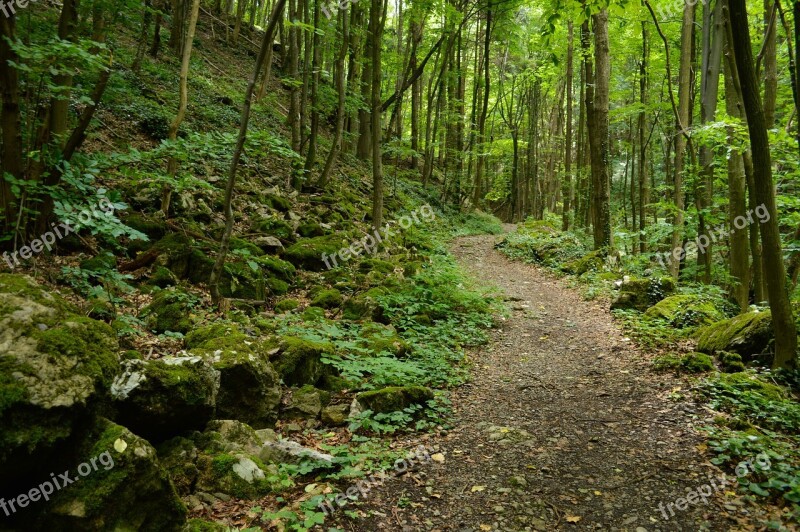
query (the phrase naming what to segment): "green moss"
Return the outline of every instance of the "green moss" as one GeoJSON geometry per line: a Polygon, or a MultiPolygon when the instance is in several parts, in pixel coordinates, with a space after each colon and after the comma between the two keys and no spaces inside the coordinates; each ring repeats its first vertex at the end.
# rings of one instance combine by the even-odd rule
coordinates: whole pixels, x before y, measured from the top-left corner
{"type": "Polygon", "coordinates": [[[326,319],[325,312],[322,308],[316,307],[307,307],[302,313],[303,320],[309,322],[322,321],[326,319]]]}
{"type": "Polygon", "coordinates": [[[177,284],[177,279],[171,270],[165,267],[159,266],[155,266],[147,282],[147,284],[160,287],[161,288],[166,288],[177,284]]]}
{"type": "Polygon", "coordinates": [[[83,270],[102,272],[115,269],[116,267],[116,257],[110,253],[104,253],[88,259],[81,261],[79,266],[83,270]]]}
{"type": "Polygon", "coordinates": [[[266,280],[266,284],[269,290],[271,295],[282,295],[286,294],[289,290],[289,284],[279,279],[275,278],[270,278],[266,280]]]}
{"type": "Polygon", "coordinates": [[[298,227],[297,231],[301,236],[305,238],[321,236],[325,235],[325,231],[319,224],[313,223],[304,223],[298,227]]]}
{"type": "Polygon", "coordinates": [[[736,373],[746,370],[742,358],[740,354],[721,351],[717,352],[717,356],[720,361],[723,371],[727,373],[736,373]]]}
{"type": "Polygon", "coordinates": [[[367,349],[374,355],[385,354],[390,354],[397,357],[402,357],[408,354],[411,350],[410,345],[398,335],[397,331],[392,326],[375,323],[366,323],[361,329],[359,333],[359,345],[367,349]]]}
{"type": "Polygon", "coordinates": [[[150,305],[145,308],[142,314],[147,320],[148,327],[158,333],[169,331],[187,334],[193,327],[192,313],[192,304],[194,297],[178,290],[169,289],[158,292],[150,305]]]}
{"type": "Polygon", "coordinates": [[[314,307],[318,307],[326,309],[331,309],[340,307],[343,299],[340,291],[336,289],[321,290],[312,301],[310,305],[314,307]]]}
{"type": "Polygon", "coordinates": [[[212,339],[234,336],[241,336],[242,332],[237,325],[229,323],[219,322],[193,330],[187,334],[184,340],[185,347],[189,349],[197,347],[212,339]]]}
{"type": "Polygon", "coordinates": [[[356,320],[371,319],[375,321],[380,321],[382,314],[382,310],[378,302],[378,298],[387,294],[388,292],[384,287],[375,287],[353,297],[347,299],[342,306],[343,312],[343,317],[348,320],[356,320]]]}
{"type": "Polygon", "coordinates": [[[233,251],[243,250],[249,253],[253,257],[257,257],[261,256],[263,252],[261,250],[258,246],[246,240],[239,238],[233,237],[230,241],[230,250],[233,251]]]}
{"type": "Polygon", "coordinates": [[[434,395],[432,390],[426,387],[418,386],[407,386],[403,387],[389,387],[379,390],[358,393],[357,400],[364,408],[377,413],[383,413],[402,410],[414,404],[424,404],[428,401],[433,399],[434,395]]]}
{"type": "Polygon", "coordinates": [[[681,365],[681,357],[674,354],[667,354],[655,358],[652,364],[654,369],[658,371],[677,370],[681,365]]]}
{"type": "Polygon", "coordinates": [[[643,312],[657,303],[675,292],[676,286],[675,281],[669,277],[657,277],[653,278],[631,278],[625,281],[620,288],[620,293],[611,305],[611,309],[634,309],[643,312]]]}
{"type": "Polygon", "coordinates": [[[292,386],[302,386],[308,384],[316,384],[324,373],[324,367],[321,359],[324,354],[331,354],[335,351],[333,345],[328,342],[316,342],[297,337],[283,337],[281,351],[273,361],[274,368],[283,379],[286,384],[292,386]]]}
{"type": "Polygon", "coordinates": [[[343,236],[337,234],[299,240],[296,244],[295,244],[284,250],[283,257],[297,267],[312,271],[323,271],[329,268],[328,266],[335,267],[333,259],[329,258],[326,266],[323,256],[330,257],[336,255],[343,246],[347,245],[343,236]]]}
{"type": "Polygon", "coordinates": [[[204,519],[195,518],[188,521],[184,530],[184,532],[228,532],[229,527],[220,523],[203,520],[204,519]]]}
{"type": "Polygon", "coordinates": [[[275,311],[281,313],[293,311],[299,307],[299,301],[291,298],[287,298],[280,301],[275,305],[275,311]]]}
{"type": "Polygon", "coordinates": [[[287,282],[291,282],[295,278],[296,270],[294,266],[290,263],[281,259],[274,257],[265,256],[260,258],[258,261],[265,270],[269,272],[275,277],[287,282]]]}
{"type": "Polygon", "coordinates": [[[602,271],[605,262],[606,250],[595,250],[583,256],[583,257],[566,262],[560,269],[564,272],[580,276],[590,271],[602,271]]]}
{"type": "Polygon", "coordinates": [[[698,331],[697,335],[699,351],[712,354],[718,351],[726,351],[739,353],[746,360],[765,351],[773,337],[771,329],[771,314],[768,310],[750,312],[713,324],[698,331]]]}
{"type": "Polygon", "coordinates": [[[677,328],[691,327],[701,325],[708,325],[723,319],[724,315],[710,302],[697,295],[686,294],[670,296],[657,303],[646,311],[645,315],[652,318],[662,320],[677,328]]]}
{"type": "Polygon", "coordinates": [[[733,388],[740,390],[747,390],[758,394],[771,401],[784,401],[787,397],[786,392],[778,386],[759,379],[756,375],[745,372],[728,374],[721,374],[719,380],[723,383],[733,388]]]}
{"type": "Polygon", "coordinates": [[[702,353],[692,352],[683,356],[680,363],[682,368],[686,371],[692,373],[701,373],[714,369],[714,365],[712,359],[707,355],[702,353]]]}
{"type": "Polygon", "coordinates": [[[291,202],[287,199],[283,197],[272,194],[265,194],[262,199],[262,203],[280,212],[286,213],[290,211],[292,206],[291,202]]]}
{"type": "Polygon", "coordinates": [[[269,218],[263,219],[255,218],[251,223],[251,229],[256,232],[268,234],[267,235],[276,237],[285,242],[294,240],[294,231],[292,227],[288,222],[275,218],[269,218]]]}
{"type": "Polygon", "coordinates": [[[392,273],[396,265],[388,261],[375,258],[368,258],[361,261],[359,265],[359,270],[363,272],[377,271],[381,273],[388,274],[392,273]]]}

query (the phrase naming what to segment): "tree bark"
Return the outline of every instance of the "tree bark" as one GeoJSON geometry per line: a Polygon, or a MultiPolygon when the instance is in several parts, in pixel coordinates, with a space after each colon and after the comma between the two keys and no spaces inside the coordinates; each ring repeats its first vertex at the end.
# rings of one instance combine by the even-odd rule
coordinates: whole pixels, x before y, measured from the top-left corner
{"type": "Polygon", "coordinates": [[[229,248],[233,227],[234,219],[232,205],[232,199],[238,167],[241,156],[246,139],[254,90],[265,62],[268,47],[273,46],[270,37],[282,16],[286,0],[276,0],[270,22],[264,37],[256,63],[253,76],[245,93],[245,99],[236,146],[234,150],[226,184],[225,195],[223,204],[226,218],[225,228],[222,236],[218,253],[209,281],[210,294],[214,305],[220,305],[222,298],[219,289],[219,283],[229,248]]]}
{"type": "Polygon", "coordinates": [[[754,170],[755,192],[758,203],[765,208],[771,217],[761,225],[761,232],[767,288],[770,302],[772,327],[775,335],[775,354],[773,364],[774,368],[791,367],[796,365],[797,334],[787,289],[786,276],[783,260],[771,164],[771,155],[767,132],[767,126],[759,90],[759,84],[755,72],[745,0],[729,0],[731,30],[739,38],[733,39],[733,46],[747,120],[754,170]]]}

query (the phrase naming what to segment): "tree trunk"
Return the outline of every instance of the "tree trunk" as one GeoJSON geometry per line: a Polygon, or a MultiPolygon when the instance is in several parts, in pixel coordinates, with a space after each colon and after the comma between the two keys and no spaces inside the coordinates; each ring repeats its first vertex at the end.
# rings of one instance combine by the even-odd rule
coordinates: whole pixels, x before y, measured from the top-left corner
{"type": "Polygon", "coordinates": [[[562,222],[562,230],[567,231],[570,226],[570,215],[571,205],[574,195],[574,184],[572,172],[573,117],[573,34],[573,23],[569,20],[568,25],[567,59],[566,70],[566,124],[565,155],[564,170],[565,174],[562,192],[563,199],[562,222]]]}
{"type": "Polygon", "coordinates": [[[747,120],[753,162],[756,200],[769,212],[769,220],[762,223],[761,231],[766,279],[772,317],[772,326],[775,337],[775,355],[773,364],[775,368],[792,367],[796,364],[797,334],[787,289],[774,187],[771,164],[771,155],[764,112],[759,91],[759,83],[755,73],[745,0],[729,0],[731,30],[738,37],[732,41],[747,120]]]}
{"type": "Polygon", "coordinates": [[[608,33],[608,11],[604,9],[592,16],[595,40],[595,66],[594,87],[591,91],[587,89],[587,108],[590,117],[589,130],[589,140],[591,155],[592,187],[593,206],[595,211],[593,230],[595,249],[610,249],[612,245],[610,215],[609,139],[609,97],[610,63],[608,33]]]}
{"type": "Polygon", "coordinates": [[[225,228],[221,240],[217,257],[210,276],[209,285],[212,300],[215,305],[219,305],[222,299],[219,289],[219,283],[224,266],[230,243],[234,220],[232,205],[232,197],[239,163],[246,139],[254,90],[265,62],[268,47],[272,46],[271,37],[274,33],[274,29],[282,16],[286,0],[276,0],[270,22],[264,37],[256,63],[254,74],[245,93],[245,100],[240,121],[240,128],[237,140],[228,174],[223,205],[226,218],[225,228]]]}
{"type": "Polygon", "coordinates": [[[22,179],[24,169],[20,103],[19,98],[19,74],[17,69],[11,66],[8,62],[18,62],[18,57],[9,45],[9,41],[14,42],[16,38],[16,15],[8,17],[0,17],[0,99],[2,103],[2,110],[0,114],[0,125],[2,132],[2,142],[0,146],[0,204],[4,218],[4,228],[3,233],[10,231],[15,219],[15,211],[21,207],[15,204],[17,199],[13,193],[9,182],[1,177],[8,174],[17,179],[22,179]]]}
{"type": "Polygon", "coordinates": [[[347,56],[349,39],[349,17],[347,9],[340,9],[338,17],[342,35],[340,47],[336,62],[336,67],[335,83],[338,97],[337,106],[337,119],[334,138],[322,172],[319,177],[317,183],[318,187],[325,187],[330,179],[330,174],[333,166],[338,157],[341,147],[346,113],[345,106],[346,91],[345,82],[345,60],[347,56]]]}
{"type": "Polygon", "coordinates": [[[650,190],[647,172],[649,139],[646,130],[646,116],[648,81],[648,71],[649,53],[648,32],[645,22],[642,22],[642,56],[639,68],[639,85],[641,110],[638,116],[639,156],[638,174],[639,188],[639,248],[641,253],[647,253],[647,241],[645,233],[647,222],[647,206],[650,201],[650,190]]]}
{"type": "MultiPolygon", "coordinates": [[[[199,16],[200,0],[193,0],[188,29],[184,45],[180,74],[179,105],[177,113],[170,127],[167,138],[171,141],[176,141],[178,131],[185,117],[188,104],[188,78],[193,45],[197,21],[199,16]]],[[[169,218],[169,211],[172,194],[172,186],[167,182],[162,190],[161,210],[164,214],[165,218],[169,218]]],[[[177,159],[171,156],[168,160],[167,173],[170,179],[174,180],[177,173],[178,165],[177,159]]]]}
{"type": "MultiPolygon", "coordinates": [[[[671,250],[681,249],[683,244],[685,199],[683,188],[685,165],[685,154],[687,145],[686,132],[690,117],[692,53],[694,42],[694,29],[695,3],[686,2],[684,6],[681,36],[681,48],[678,84],[678,107],[675,127],[676,131],[673,171],[673,199],[675,210],[671,243],[671,250]]],[[[675,260],[669,262],[669,271],[671,276],[678,280],[681,265],[681,261],[675,260]]]]}
{"type": "MultiPolygon", "coordinates": [[[[309,136],[309,145],[304,169],[307,177],[309,176],[316,160],[317,139],[319,128],[319,112],[317,108],[318,89],[320,82],[321,58],[322,53],[319,33],[314,30],[313,37],[313,57],[312,64],[310,101],[311,107],[311,126],[309,136]]],[[[314,22],[314,28],[320,27],[320,2],[317,0],[314,4],[313,18],[314,22]]],[[[342,42],[342,47],[346,49],[346,42],[342,42]]]]}
{"type": "Polygon", "coordinates": [[[371,66],[370,70],[371,78],[371,114],[370,119],[373,185],[372,204],[372,224],[375,229],[379,229],[383,223],[383,179],[381,137],[382,130],[381,125],[381,56],[383,25],[384,24],[383,5],[381,0],[371,0],[370,9],[369,32],[371,39],[371,66]]]}

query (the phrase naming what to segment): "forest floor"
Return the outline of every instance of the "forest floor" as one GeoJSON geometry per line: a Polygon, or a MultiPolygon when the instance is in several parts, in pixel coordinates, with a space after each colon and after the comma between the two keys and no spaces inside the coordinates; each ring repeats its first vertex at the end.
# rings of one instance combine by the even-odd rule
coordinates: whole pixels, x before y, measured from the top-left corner
{"type": "Polygon", "coordinates": [[[710,423],[714,413],[691,400],[690,381],[650,370],[651,357],[626,337],[602,301],[585,301],[576,290],[535,266],[510,261],[493,248],[501,237],[484,235],[457,239],[452,248],[463,268],[483,284],[497,286],[511,307],[511,315],[502,321],[486,347],[473,352],[474,380],[453,393],[455,424],[439,441],[420,442],[436,451],[437,460],[417,466],[409,473],[392,478],[347,510],[358,510],[363,517],[352,521],[340,514],[337,519],[345,530],[461,531],[587,529],[644,531],[667,530],[754,530],[763,512],[735,493],[735,488],[719,486],[722,472],[707,460],[703,436],[696,428],[710,423]],[[706,505],[701,500],[682,511],[675,506],[675,500],[698,488],[711,492],[706,505]]]}

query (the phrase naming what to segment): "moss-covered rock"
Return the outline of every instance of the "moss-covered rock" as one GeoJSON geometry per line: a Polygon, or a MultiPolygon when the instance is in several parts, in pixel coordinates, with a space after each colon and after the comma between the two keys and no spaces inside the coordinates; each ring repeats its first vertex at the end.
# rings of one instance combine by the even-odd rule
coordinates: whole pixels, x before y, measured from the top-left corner
{"type": "Polygon", "coordinates": [[[158,334],[168,331],[186,334],[192,329],[194,320],[192,309],[196,297],[177,289],[166,289],[157,292],[151,304],[144,308],[141,317],[146,319],[147,326],[158,334]]]}
{"type": "Polygon", "coordinates": [[[341,292],[336,289],[327,289],[325,290],[321,290],[313,299],[309,305],[326,309],[333,309],[341,306],[343,298],[341,292]]]}
{"type": "Polygon", "coordinates": [[[286,198],[273,194],[267,194],[262,197],[262,203],[280,212],[286,213],[290,211],[292,207],[292,203],[286,198]]]}
{"type": "Polygon", "coordinates": [[[290,400],[282,413],[282,417],[286,419],[315,419],[319,417],[323,407],[330,402],[330,393],[316,388],[310,385],[306,385],[301,388],[292,391],[290,400]]]}
{"type": "Polygon", "coordinates": [[[690,294],[669,296],[645,311],[645,316],[665,321],[674,327],[681,328],[712,324],[725,318],[724,314],[717,309],[714,304],[697,295],[690,294]]]}
{"type": "Polygon", "coordinates": [[[377,271],[384,274],[391,274],[395,269],[396,265],[393,263],[385,260],[374,258],[366,258],[359,263],[359,271],[366,273],[372,271],[377,271]]]}
{"type": "Polygon", "coordinates": [[[146,361],[130,360],[125,362],[121,373],[113,382],[111,391],[118,414],[117,419],[128,428],[152,441],[160,442],[188,431],[202,429],[213,416],[220,383],[220,374],[200,356],[179,356],[146,361]]]}
{"type": "Polygon", "coordinates": [[[178,282],[178,279],[171,270],[165,267],[156,265],[152,270],[148,279],[146,280],[148,285],[156,286],[163,289],[171,286],[175,286],[178,282]]]}
{"type": "Polygon", "coordinates": [[[321,413],[321,419],[324,424],[330,426],[342,426],[346,424],[349,415],[350,405],[344,404],[334,405],[324,408],[321,413]]]}
{"type": "Polygon", "coordinates": [[[85,439],[80,454],[85,460],[71,476],[80,479],[56,492],[45,512],[41,506],[34,509],[37,513],[36,524],[30,529],[69,531],[102,530],[139,530],[180,531],[185,524],[187,512],[166,472],[160,465],[154,448],[146,441],[123,427],[102,419],[85,439]],[[91,470],[84,476],[81,472],[86,470],[84,464],[90,464],[96,458],[91,470]]]}
{"type": "Polygon", "coordinates": [[[284,337],[281,343],[279,352],[272,361],[274,367],[283,380],[287,385],[300,387],[308,384],[315,385],[326,372],[326,367],[322,362],[323,354],[331,354],[335,351],[333,345],[328,342],[316,342],[297,337],[284,337]]]}
{"type": "Polygon", "coordinates": [[[115,269],[117,265],[116,262],[116,257],[110,253],[104,253],[81,261],[79,265],[82,270],[97,272],[104,272],[115,269]]]}
{"type": "Polygon", "coordinates": [[[389,387],[379,390],[364,392],[357,395],[356,400],[363,410],[370,410],[377,413],[384,413],[402,410],[412,405],[424,405],[428,401],[434,398],[433,391],[429,388],[421,386],[406,386],[402,387],[389,387]]]}
{"type": "Polygon", "coordinates": [[[721,374],[718,379],[724,384],[739,391],[749,391],[758,394],[771,401],[779,401],[786,400],[787,394],[784,389],[774,384],[766,382],[758,378],[756,374],[748,372],[739,372],[730,374],[721,374]]]}
{"type": "Polygon", "coordinates": [[[275,307],[275,311],[281,313],[290,312],[298,308],[300,304],[298,300],[293,298],[288,298],[280,300],[276,303],[275,307]]]}
{"type": "Polygon", "coordinates": [[[387,290],[381,287],[375,287],[347,299],[343,304],[343,317],[348,320],[358,321],[366,319],[378,322],[383,321],[383,314],[381,306],[378,302],[378,298],[387,294],[387,290]]]}
{"type": "Polygon", "coordinates": [[[274,489],[273,479],[278,477],[278,468],[271,464],[267,465],[257,457],[240,452],[215,454],[199,453],[197,464],[199,474],[197,486],[198,491],[213,493],[222,493],[244,499],[256,499],[271,493],[274,489]]]}
{"type": "Polygon", "coordinates": [[[195,518],[197,519],[190,519],[187,523],[184,529],[184,532],[227,532],[231,529],[226,525],[219,523],[195,518]]]}
{"type": "Polygon", "coordinates": [[[367,350],[372,355],[389,354],[398,357],[404,357],[410,352],[411,348],[409,344],[399,336],[397,332],[393,326],[370,322],[364,324],[359,333],[358,346],[367,350]]]}
{"type": "Polygon", "coordinates": [[[269,290],[270,295],[278,296],[286,294],[289,290],[289,284],[282,280],[275,278],[267,278],[266,281],[266,285],[269,290]]]}
{"type": "Polygon", "coordinates": [[[161,253],[156,262],[156,266],[161,266],[165,267],[171,271],[180,279],[186,278],[189,273],[193,269],[190,265],[193,254],[192,240],[188,237],[182,234],[167,234],[153,246],[161,253]]]}
{"type": "Polygon", "coordinates": [[[698,350],[705,353],[712,354],[718,351],[734,352],[740,354],[745,362],[763,354],[769,350],[769,346],[773,338],[771,327],[771,312],[767,311],[754,311],[739,315],[732,318],[715,323],[698,331],[696,335],[698,342],[698,350]]]}
{"type": "Polygon", "coordinates": [[[277,218],[254,218],[251,222],[251,228],[254,232],[261,233],[278,238],[284,243],[293,242],[295,238],[292,225],[285,221],[277,218]]]}
{"type": "Polygon", "coordinates": [[[581,257],[564,263],[560,268],[563,272],[579,276],[591,271],[602,271],[605,262],[606,250],[595,250],[581,257]]]}
{"type": "Polygon", "coordinates": [[[27,276],[0,273],[0,468],[5,482],[23,479],[42,463],[58,463],[58,455],[64,451],[59,447],[77,436],[92,423],[96,409],[104,401],[118,367],[116,335],[109,325],[78,315],[75,308],[27,276]]]}
{"type": "Polygon", "coordinates": [[[227,322],[218,322],[206,326],[200,327],[188,333],[184,339],[184,344],[187,349],[198,347],[206,342],[210,340],[232,336],[241,336],[243,333],[236,324],[227,322]]]}
{"type": "MultiPolygon", "coordinates": [[[[335,256],[343,247],[349,245],[339,234],[329,235],[299,240],[298,242],[284,250],[283,257],[295,266],[310,271],[323,271],[331,267],[337,267],[333,259],[328,258],[328,265],[323,258],[335,256]]],[[[336,259],[340,266],[342,264],[336,259]]]]}
{"type": "Polygon", "coordinates": [[[273,276],[286,282],[291,283],[294,279],[296,275],[296,269],[292,264],[279,258],[266,256],[267,257],[261,257],[258,262],[261,264],[262,268],[268,272],[273,276]]]}
{"type": "Polygon", "coordinates": [[[681,368],[690,373],[702,373],[714,369],[712,358],[705,354],[696,352],[686,354],[682,357],[680,362],[681,368]]]}
{"type": "Polygon", "coordinates": [[[191,350],[191,354],[198,354],[208,361],[220,375],[219,391],[216,398],[217,417],[227,419],[243,421],[256,428],[263,428],[273,426],[276,420],[281,397],[280,378],[270,363],[266,348],[261,342],[241,334],[232,333],[225,336],[210,339],[191,350]]]}
{"type": "Polygon", "coordinates": [[[724,351],[717,351],[717,358],[719,359],[722,370],[726,373],[737,373],[745,370],[745,366],[742,359],[741,355],[724,351]]]}
{"type": "Polygon", "coordinates": [[[319,224],[315,223],[303,223],[298,227],[297,231],[302,237],[306,238],[322,236],[326,234],[326,231],[319,224]]]}
{"type": "Polygon", "coordinates": [[[612,302],[611,309],[633,309],[643,312],[660,301],[674,293],[676,288],[675,281],[669,277],[656,277],[654,278],[633,278],[625,279],[620,288],[620,292],[614,301],[612,302]]]}
{"type": "Polygon", "coordinates": [[[326,318],[324,309],[317,307],[308,307],[302,311],[302,316],[303,320],[307,322],[311,322],[324,321],[326,318]]]}

